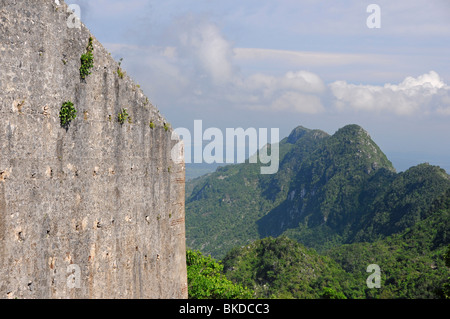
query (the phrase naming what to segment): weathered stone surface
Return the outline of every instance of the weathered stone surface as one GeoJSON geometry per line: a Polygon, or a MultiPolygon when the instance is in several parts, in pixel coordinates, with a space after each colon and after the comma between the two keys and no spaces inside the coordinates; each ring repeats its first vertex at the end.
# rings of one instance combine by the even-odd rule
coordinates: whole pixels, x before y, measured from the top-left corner
{"type": "Polygon", "coordinates": [[[0,298],[187,298],[186,280],[184,213],[184,163],[174,163],[171,158],[171,150],[176,141],[171,140],[171,131],[164,128],[165,119],[127,75],[120,79],[117,72],[118,65],[84,25],[79,28],[68,28],[67,20],[70,15],[64,2],[51,0],[0,0],[0,298]],[[80,57],[85,51],[90,36],[94,38],[94,68],[85,81],[80,78],[80,57]],[[59,112],[63,102],[73,101],[78,117],[70,123],[67,130],[60,125],[59,112]],[[125,107],[132,120],[119,125],[116,116],[125,107]]]}

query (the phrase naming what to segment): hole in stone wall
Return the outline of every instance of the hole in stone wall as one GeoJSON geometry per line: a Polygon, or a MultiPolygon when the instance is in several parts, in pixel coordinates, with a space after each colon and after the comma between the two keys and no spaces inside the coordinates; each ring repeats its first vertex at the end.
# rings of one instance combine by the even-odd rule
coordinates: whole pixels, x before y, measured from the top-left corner
{"type": "Polygon", "coordinates": [[[24,237],[22,232],[20,232],[22,231],[18,232],[17,237],[19,242],[20,242],[24,241],[24,237]]]}

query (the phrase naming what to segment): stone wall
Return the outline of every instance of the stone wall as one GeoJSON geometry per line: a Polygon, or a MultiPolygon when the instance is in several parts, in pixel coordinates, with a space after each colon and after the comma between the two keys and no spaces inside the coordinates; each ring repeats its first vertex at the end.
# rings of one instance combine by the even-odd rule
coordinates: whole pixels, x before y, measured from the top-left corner
{"type": "Polygon", "coordinates": [[[172,129],[165,127],[166,120],[127,75],[121,78],[117,72],[118,64],[83,24],[80,28],[69,27],[67,21],[72,15],[63,1],[45,0],[0,0],[0,298],[187,298],[185,250],[184,207],[184,163],[175,163],[171,158],[171,149],[176,142],[171,139],[172,129]],[[80,57],[85,51],[91,36],[94,44],[94,66],[90,75],[83,81],[80,76],[80,57]],[[67,128],[61,127],[59,116],[62,103],[72,100],[78,116],[67,128]],[[124,107],[131,118],[121,125],[116,118],[124,107]]]}

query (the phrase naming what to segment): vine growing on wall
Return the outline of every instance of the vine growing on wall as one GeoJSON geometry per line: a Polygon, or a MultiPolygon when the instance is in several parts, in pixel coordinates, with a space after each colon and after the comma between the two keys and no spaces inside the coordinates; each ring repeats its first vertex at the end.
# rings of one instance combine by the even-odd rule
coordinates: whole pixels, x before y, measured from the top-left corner
{"type": "Polygon", "coordinates": [[[123,60],[123,58],[121,58],[118,64],[117,73],[120,79],[123,79],[125,74],[124,73],[121,68],[121,64],[123,60]]]}
{"type": "Polygon", "coordinates": [[[164,123],[164,126],[163,126],[166,132],[170,129],[170,124],[166,123],[164,123]]]}
{"type": "Polygon", "coordinates": [[[67,128],[71,121],[75,119],[77,115],[77,112],[75,108],[74,109],[74,104],[70,101],[68,101],[63,103],[59,114],[61,126],[67,129],[67,128]]]}
{"type": "Polygon", "coordinates": [[[81,57],[80,77],[84,80],[87,76],[91,74],[91,69],[94,65],[94,61],[93,50],[94,50],[93,43],[93,38],[91,37],[90,36],[88,45],[86,49],[86,53],[82,54],[81,57]]]}
{"type": "Polygon", "coordinates": [[[122,125],[127,120],[129,120],[129,116],[126,109],[124,108],[118,115],[118,122],[122,125]]]}

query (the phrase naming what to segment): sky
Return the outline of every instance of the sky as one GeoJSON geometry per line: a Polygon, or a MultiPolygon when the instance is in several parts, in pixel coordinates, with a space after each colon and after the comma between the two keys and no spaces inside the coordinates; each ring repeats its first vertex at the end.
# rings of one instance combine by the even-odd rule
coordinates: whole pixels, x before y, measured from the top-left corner
{"type": "Polygon", "coordinates": [[[79,4],[82,22],[117,60],[123,58],[122,66],[175,128],[181,127],[193,130],[194,120],[202,120],[204,128],[278,128],[282,139],[298,125],[331,133],[348,124],[360,124],[386,154],[398,171],[425,162],[450,170],[450,1],[446,0],[210,0],[65,0],[69,4],[79,4]]]}

